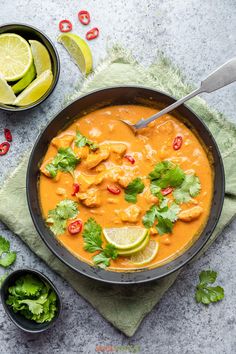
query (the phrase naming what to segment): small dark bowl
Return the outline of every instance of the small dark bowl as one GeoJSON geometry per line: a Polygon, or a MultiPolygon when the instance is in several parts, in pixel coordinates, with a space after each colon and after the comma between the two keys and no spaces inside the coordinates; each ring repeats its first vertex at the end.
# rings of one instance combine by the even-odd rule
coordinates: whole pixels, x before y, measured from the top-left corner
{"type": "Polygon", "coordinates": [[[32,104],[24,107],[19,107],[3,104],[0,103],[0,109],[7,111],[14,111],[12,112],[24,111],[35,107],[42,103],[47,98],[48,98],[53,91],[58,81],[60,70],[60,62],[58,53],[54,45],[50,39],[41,31],[35,27],[24,24],[7,24],[0,26],[0,34],[7,33],[14,33],[20,35],[27,40],[31,40],[31,39],[40,41],[47,49],[50,55],[52,65],[53,81],[48,91],[38,100],[32,104]]]}
{"type": "Polygon", "coordinates": [[[1,287],[1,298],[3,307],[6,312],[8,316],[17,327],[26,332],[31,333],[39,333],[49,329],[53,326],[60,315],[62,306],[61,303],[61,298],[58,291],[51,281],[44,275],[40,272],[32,269],[20,269],[13,272],[7,276],[3,283],[1,287]],[[57,298],[57,306],[58,310],[56,316],[49,322],[41,323],[37,323],[26,318],[18,313],[15,313],[10,306],[5,303],[8,297],[8,288],[14,284],[17,279],[21,276],[27,274],[31,274],[37,276],[41,280],[49,284],[51,288],[55,291],[57,298]]]}

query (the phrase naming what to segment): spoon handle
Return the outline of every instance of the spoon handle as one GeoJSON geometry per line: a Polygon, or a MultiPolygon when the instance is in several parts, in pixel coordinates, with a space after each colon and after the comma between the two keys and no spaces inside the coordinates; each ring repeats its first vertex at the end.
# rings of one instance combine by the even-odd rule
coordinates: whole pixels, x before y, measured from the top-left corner
{"type": "Polygon", "coordinates": [[[203,92],[209,93],[215,91],[236,81],[236,58],[233,58],[221,66],[213,72],[205,79],[201,82],[201,86],[186,96],[177,101],[172,104],[146,120],[142,119],[133,126],[137,129],[146,127],[149,123],[155,120],[163,115],[168,113],[178,107],[185,102],[199,94],[203,92]]]}

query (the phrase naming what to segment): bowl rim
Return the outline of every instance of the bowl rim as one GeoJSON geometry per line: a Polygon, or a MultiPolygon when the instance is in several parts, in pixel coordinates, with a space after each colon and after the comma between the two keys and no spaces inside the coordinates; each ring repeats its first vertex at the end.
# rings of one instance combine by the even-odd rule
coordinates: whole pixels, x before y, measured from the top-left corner
{"type": "Polygon", "coordinates": [[[55,59],[54,58],[53,61],[55,60],[56,71],[56,73],[53,77],[53,82],[49,90],[43,95],[41,99],[40,99],[34,103],[28,106],[22,107],[17,107],[8,105],[2,106],[0,103],[0,110],[6,111],[9,112],[21,112],[26,111],[32,109],[36,107],[46,100],[52,93],[57,85],[60,73],[60,60],[58,52],[54,44],[50,38],[42,31],[38,28],[24,23],[6,23],[0,26],[0,35],[6,33],[1,31],[5,27],[9,27],[20,26],[26,29],[30,29],[32,30],[36,33],[38,33],[43,36],[45,40],[49,43],[55,55],[55,59]]]}
{"type": "MultiPolygon", "coordinates": [[[[62,109],[56,113],[52,119],[38,136],[31,152],[28,164],[26,178],[26,190],[28,207],[35,227],[41,238],[54,255],[62,261],[66,265],[78,273],[90,278],[106,283],[127,285],[132,284],[144,283],[163,278],[175,272],[191,261],[200,251],[208,241],[216,226],[220,217],[222,210],[224,201],[225,189],[225,176],[223,162],[218,146],[211,132],[204,122],[194,111],[184,104],[182,106],[187,111],[202,125],[213,143],[217,156],[222,177],[221,184],[221,191],[220,199],[218,203],[217,214],[211,225],[211,231],[206,235],[200,246],[196,247],[199,240],[201,240],[204,235],[204,229],[202,230],[200,235],[192,245],[184,252],[169,262],[155,268],[140,270],[129,272],[122,272],[107,270],[87,264],[75,256],[61,244],[65,253],[70,254],[80,265],[80,269],[77,268],[57,252],[47,240],[38,223],[38,217],[43,219],[42,212],[40,216],[34,214],[33,208],[31,204],[31,194],[29,186],[31,178],[30,171],[31,167],[34,162],[34,154],[38,144],[46,131],[58,116],[62,114],[66,115],[66,111],[73,105],[79,101],[104,91],[122,89],[135,89],[148,91],[165,97],[174,102],[177,100],[176,99],[162,91],[140,85],[120,85],[118,86],[113,86],[97,89],[80,96],[67,105],[62,109]],[[128,276],[133,274],[141,274],[143,275],[142,279],[131,280],[128,276]],[[165,269],[162,275],[152,275],[160,269],[165,269]],[[180,259],[192,250],[191,255],[187,256],[181,262],[180,259]],[[193,247],[196,250],[192,251],[193,247]]],[[[211,210],[205,226],[206,227],[210,219],[213,207],[213,202],[212,200],[211,210]]],[[[72,121],[75,117],[75,116],[70,119],[72,121]]],[[[52,234],[50,230],[47,231],[52,234]]]]}
{"type": "Polygon", "coordinates": [[[10,319],[17,327],[26,332],[31,333],[41,333],[47,330],[52,327],[59,318],[61,316],[62,308],[62,303],[61,296],[57,288],[47,276],[40,271],[30,268],[20,268],[9,273],[3,282],[0,289],[2,305],[6,313],[10,319]],[[16,276],[20,277],[22,273],[27,273],[36,275],[38,277],[48,283],[55,292],[57,297],[58,306],[58,310],[56,315],[50,322],[46,323],[45,327],[40,329],[35,329],[35,330],[27,328],[19,323],[20,322],[16,321],[9,308],[5,300],[4,292],[12,278],[16,276]]]}

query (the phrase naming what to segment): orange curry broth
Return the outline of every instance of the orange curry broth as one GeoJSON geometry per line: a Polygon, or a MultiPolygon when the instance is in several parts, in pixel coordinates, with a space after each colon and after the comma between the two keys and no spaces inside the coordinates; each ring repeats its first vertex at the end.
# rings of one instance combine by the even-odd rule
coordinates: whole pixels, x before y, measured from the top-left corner
{"type": "MultiPolygon", "coordinates": [[[[189,247],[201,231],[207,220],[211,206],[213,179],[211,164],[201,143],[194,134],[181,122],[171,115],[165,115],[142,130],[135,136],[128,127],[118,120],[126,119],[134,123],[141,118],[146,118],[154,114],[158,110],[147,107],[132,105],[125,106],[111,106],[93,112],[77,120],[58,136],[62,138],[69,135],[75,135],[77,130],[90,139],[99,143],[124,143],[127,147],[126,153],[132,155],[135,159],[135,164],[131,164],[126,158],[111,153],[109,158],[97,165],[107,169],[118,165],[127,169],[126,174],[131,174],[131,180],[137,177],[146,177],[152,171],[156,163],[166,159],[178,164],[184,171],[194,170],[201,183],[201,191],[198,196],[194,198],[195,203],[186,203],[179,205],[183,211],[197,204],[203,208],[203,212],[197,219],[190,222],[177,221],[171,234],[161,236],[157,234],[150,237],[159,242],[159,250],[154,260],[146,265],[150,268],[168,262],[189,247]],[[172,148],[173,141],[177,134],[183,137],[183,145],[177,152],[172,148]]],[[[142,218],[146,211],[154,204],[149,192],[149,180],[145,178],[143,181],[146,187],[143,193],[138,195],[136,205],[142,209],[137,222],[122,222],[119,216],[119,212],[134,204],[126,202],[124,198],[124,188],[121,188],[122,192],[118,195],[113,195],[106,188],[111,182],[107,179],[97,186],[101,194],[101,203],[100,207],[88,208],[80,202],[78,206],[79,212],[78,218],[85,222],[89,217],[93,217],[103,227],[142,226],[142,218]]],[[[59,201],[67,198],[78,201],[77,197],[71,197],[73,178],[69,173],[58,172],[59,178],[55,180],[47,177],[41,173],[39,184],[40,197],[43,214],[46,219],[49,210],[54,209],[59,201]],[[67,194],[58,195],[58,188],[63,188],[67,194]]],[[[86,252],[83,248],[83,241],[82,232],[76,235],[72,235],[67,231],[62,235],[58,236],[59,241],[76,256],[86,262],[92,263],[93,254],[86,252]]],[[[123,271],[135,267],[128,263],[127,258],[119,257],[111,262],[110,269],[123,271]]],[[[57,149],[51,142],[43,162],[44,167],[56,155],[57,149]]],[[[92,175],[97,174],[96,168],[88,170],[84,165],[84,159],[76,168],[75,174],[84,173],[92,175]]],[[[69,145],[73,148],[73,142],[69,145]]]]}

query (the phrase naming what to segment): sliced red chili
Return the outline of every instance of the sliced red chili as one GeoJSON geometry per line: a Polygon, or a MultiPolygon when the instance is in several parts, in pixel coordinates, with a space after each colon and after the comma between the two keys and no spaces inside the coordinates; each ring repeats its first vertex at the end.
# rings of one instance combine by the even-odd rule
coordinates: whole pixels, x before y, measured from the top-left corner
{"type": "Polygon", "coordinates": [[[4,130],[4,134],[6,139],[8,142],[12,142],[12,135],[10,130],[6,128],[4,130]]]}
{"type": "Polygon", "coordinates": [[[81,220],[77,220],[73,222],[68,225],[68,231],[71,232],[69,233],[73,235],[79,233],[82,229],[82,222],[81,220]]]}
{"type": "Polygon", "coordinates": [[[9,142],[4,142],[0,144],[0,156],[2,156],[6,154],[7,154],[7,153],[9,150],[10,146],[9,142]]]}
{"type": "Polygon", "coordinates": [[[117,195],[121,193],[121,190],[118,186],[114,185],[108,185],[107,188],[108,191],[113,194],[117,195]]]}
{"type": "Polygon", "coordinates": [[[92,40],[98,37],[99,35],[99,29],[97,28],[92,28],[91,30],[86,33],[86,39],[88,40],[92,40]]]}
{"type": "Polygon", "coordinates": [[[135,160],[133,156],[129,155],[128,155],[123,156],[132,164],[136,163],[135,162],[135,160]]]}
{"type": "Polygon", "coordinates": [[[71,195],[73,196],[77,195],[75,194],[78,193],[80,189],[80,188],[79,184],[75,183],[73,185],[73,191],[71,195]]]}
{"type": "Polygon", "coordinates": [[[183,138],[180,136],[176,136],[176,137],[173,142],[173,149],[175,150],[179,150],[181,147],[183,142],[183,138]]]}
{"type": "Polygon", "coordinates": [[[169,194],[173,191],[173,188],[169,187],[166,188],[161,190],[162,195],[165,196],[169,194]]]}
{"type": "Polygon", "coordinates": [[[70,32],[72,29],[72,23],[68,20],[66,19],[59,22],[59,30],[62,32],[70,32]]]}
{"type": "Polygon", "coordinates": [[[81,10],[78,14],[79,21],[84,25],[88,25],[90,22],[90,16],[89,12],[85,10],[81,10]]]}

